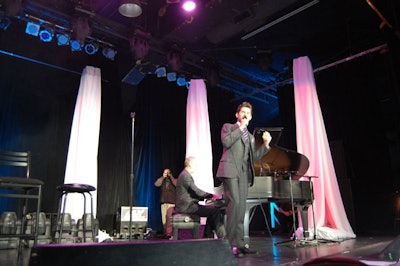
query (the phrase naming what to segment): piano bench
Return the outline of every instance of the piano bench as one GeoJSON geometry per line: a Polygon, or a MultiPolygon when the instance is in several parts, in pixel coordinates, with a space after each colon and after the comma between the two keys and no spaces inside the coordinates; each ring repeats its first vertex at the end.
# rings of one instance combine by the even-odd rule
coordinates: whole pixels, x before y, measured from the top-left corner
{"type": "Polygon", "coordinates": [[[181,229],[191,229],[192,231],[192,238],[197,239],[199,238],[200,216],[193,214],[178,213],[174,213],[171,217],[171,223],[173,230],[173,238],[174,240],[178,240],[178,230],[181,229]]]}

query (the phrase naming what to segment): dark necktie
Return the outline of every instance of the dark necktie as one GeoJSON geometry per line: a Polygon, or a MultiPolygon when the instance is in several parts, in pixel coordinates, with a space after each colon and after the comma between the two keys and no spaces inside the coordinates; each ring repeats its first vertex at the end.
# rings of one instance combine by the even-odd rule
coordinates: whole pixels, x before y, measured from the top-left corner
{"type": "Polygon", "coordinates": [[[249,134],[247,128],[244,128],[243,131],[243,135],[245,140],[247,141],[249,138],[249,134]]]}

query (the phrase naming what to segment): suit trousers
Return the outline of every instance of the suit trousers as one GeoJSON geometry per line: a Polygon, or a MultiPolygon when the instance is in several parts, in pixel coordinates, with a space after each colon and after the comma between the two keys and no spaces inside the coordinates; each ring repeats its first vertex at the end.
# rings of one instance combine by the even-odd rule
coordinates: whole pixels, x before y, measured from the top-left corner
{"type": "Polygon", "coordinates": [[[241,178],[222,178],[224,189],[224,197],[226,205],[226,225],[227,237],[231,245],[239,248],[243,248],[246,244],[244,240],[244,219],[246,206],[246,202],[248,193],[248,179],[246,175],[242,175],[241,178]]]}
{"type": "Polygon", "coordinates": [[[220,209],[216,207],[212,206],[206,206],[200,205],[199,204],[198,209],[195,213],[201,217],[207,217],[206,224],[204,229],[203,238],[214,238],[214,234],[213,231],[215,231],[217,235],[218,238],[222,238],[226,236],[225,228],[223,218],[223,216],[220,209]]]}

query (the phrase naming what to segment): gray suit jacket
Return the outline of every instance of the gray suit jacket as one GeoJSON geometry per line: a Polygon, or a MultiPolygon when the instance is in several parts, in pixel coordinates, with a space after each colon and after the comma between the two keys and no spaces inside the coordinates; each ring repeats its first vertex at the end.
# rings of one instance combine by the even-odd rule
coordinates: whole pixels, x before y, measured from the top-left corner
{"type": "Polygon", "coordinates": [[[207,198],[212,198],[214,195],[199,189],[195,184],[192,176],[185,168],[178,177],[176,188],[176,196],[175,211],[182,213],[195,213],[198,209],[198,202],[207,198]]]}
{"type": "MultiPolygon", "coordinates": [[[[223,147],[223,152],[220,160],[219,165],[216,176],[220,178],[238,178],[241,172],[241,168],[243,163],[243,156],[245,148],[245,144],[242,131],[237,123],[233,124],[225,123],[222,128],[221,133],[221,139],[223,147]]],[[[255,144],[255,139],[253,135],[249,133],[250,143],[250,152],[249,156],[250,160],[250,167],[251,173],[248,178],[249,185],[252,186],[254,181],[254,161],[261,159],[261,157],[269,151],[264,145],[260,145],[260,146],[257,150],[255,144]]]]}

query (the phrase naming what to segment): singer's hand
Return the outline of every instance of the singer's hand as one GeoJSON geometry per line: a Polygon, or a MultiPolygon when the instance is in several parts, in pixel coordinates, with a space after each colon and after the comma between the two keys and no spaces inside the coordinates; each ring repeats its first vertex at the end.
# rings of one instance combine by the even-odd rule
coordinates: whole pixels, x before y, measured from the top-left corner
{"type": "Polygon", "coordinates": [[[265,131],[262,136],[262,138],[266,147],[269,148],[269,145],[272,139],[272,138],[271,134],[267,131],[265,131]]]}

